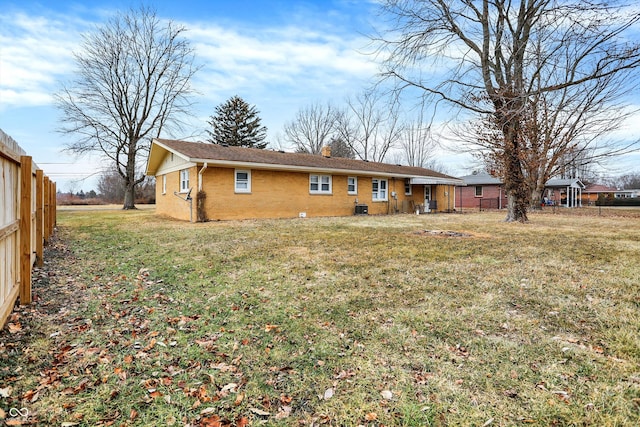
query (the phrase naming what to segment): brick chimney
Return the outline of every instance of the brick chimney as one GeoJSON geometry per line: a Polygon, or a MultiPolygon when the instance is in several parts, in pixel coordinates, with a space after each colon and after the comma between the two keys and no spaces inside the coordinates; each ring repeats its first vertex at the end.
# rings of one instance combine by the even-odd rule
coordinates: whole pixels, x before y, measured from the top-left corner
{"type": "Polygon", "coordinates": [[[323,146],[321,150],[321,153],[323,157],[327,157],[327,158],[331,157],[331,147],[329,146],[323,146]]]}

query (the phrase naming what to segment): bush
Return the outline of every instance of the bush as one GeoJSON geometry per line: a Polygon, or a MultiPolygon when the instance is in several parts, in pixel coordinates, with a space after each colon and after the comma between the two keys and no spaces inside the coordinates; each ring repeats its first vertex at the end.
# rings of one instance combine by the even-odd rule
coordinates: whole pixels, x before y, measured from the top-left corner
{"type": "Polygon", "coordinates": [[[603,197],[599,197],[596,202],[596,206],[608,206],[629,207],[640,207],[640,198],[625,198],[603,197]]]}

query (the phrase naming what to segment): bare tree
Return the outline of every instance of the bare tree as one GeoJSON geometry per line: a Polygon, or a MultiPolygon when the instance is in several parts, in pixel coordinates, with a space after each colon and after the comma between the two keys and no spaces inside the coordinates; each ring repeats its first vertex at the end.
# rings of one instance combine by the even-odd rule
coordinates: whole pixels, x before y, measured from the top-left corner
{"type": "MultiPolygon", "coordinates": [[[[102,172],[99,177],[97,183],[97,189],[99,194],[99,198],[108,203],[122,203],[124,197],[125,189],[123,185],[123,181],[117,171],[113,170],[102,172]]],[[[155,199],[155,177],[146,177],[140,184],[137,192],[136,190],[136,203],[154,203],[155,199]]]]}
{"type": "Polygon", "coordinates": [[[633,172],[621,176],[617,179],[617,183],[621,189],[640,189],[640,172],[633,172]]]}
{"type": "Polygon", "coordinates": [[[404,159],[409,166],[424,167],[430,162],[434,155],[435,150],[437,146],[436,142],[431,132],[431,124],[424,121],[424,110],[421,109],[418,117],[414,120],[403,126],[400,138],[400,145],[403,151],[404,159]]]}
{"type": "Polygon", "coordinates": [[[382,162],[391,148],[397,143],[400,136],[401,128],[399,118],[399,108],[396,102],[386,101],[379,92],[369,91],[347,100],[348,108],[338,116],[336,126],[337,135],[349,146],[360,160],[369,160],[377,162],[382,162]]]}
{"type": "MultiPolygon", "coordinates": [[[[500,0],[471,2],[466,0],[386,0],[382,9],[393,19],[393,29],[386,36],[378,38],[384,59],[383,76],[398,82],[398,90],[417,88],[427,99],[442,100],[467,112],[489,116],[498,135],[499,145],[492,153],[500,168],[508,199],[507,221],[526,221],[530,194],[525,163],[531,148],[527,143],[526,115],[531,114],[532,98],[550,95],[556,99],[563,90],[588,91],[596,85],[611,82],[612,95],[617,94],[615,82],[625,80],[629,89],[637,86],[637,69],[640,64],[640,45],[623,38],[631,27],[640,21],[640,14],[628,5],[616,1],[560,2],[553,0],[534,0],[522,1],[500,0]],[[423,72],[427,65],[435,66],[432,73],[423,72]]],[[[608,100],[602,107],[611,107],[608,100]]]]}
{"type": "Polygon", "coordinates": [[[186,29],[171,22],[161,21],[153,10],[142,7],[127,14],[119,13],[93,32],[84,36],[82,51],[75,54],[77,76],[56,95],[57,106],[61,110],[63,123],[61,132],[76,135],[78,140],[68,145],[67,149],[78,154],[96,152],[111,160],[123,181],[124,193],[123,209],[135,209],[135,189],[145,178],[140,167],[149,150],[151,139],[180,125],[180,116],[188,112],[190,105],[189,97],[192,93],[189,81],[196,71],[193,52],[187,40],[182,37],[186,29]]]}
{"type": "Polygon", "coordinates": [[[323,146],[328,146],[334,136],[334,127],[338,114],[338,110],[330,104],[323,106],[318,103],[302,108],[297,113],[295,119],[289,122],[284,125],[284,138],[293,144],[297,152],[305,152],[313,154],[320,154],[323,146]]]}
{"type": "MultiPolygon", "coordinates": [[[[539,75],[531,81],[534,89],[526,104],[521,125],[524,150],[522,156],[524,174],[530,193],[530,208],[539,207],[545,184],[551,177],[576,178],[586,179],[593,171],[593,166],[603,161],[632,150],[636,142],[626,143],[610,139],[608,135],[619,128],[631,114],[631,110],[625,109],[619,98],[624,92],[624,82],[619,74],[614,74],[576,86],[566,86],[554,91],[542,91],[543,86],[549,87],[557,81],[557,73],[562,73],[562,80],[567,80],[568,67],[562,67],[543,84],[540,80],[543,76],[539,75]]],[[[485,158],[491,158],[490,168],[497,169],[503,144],[501,133],[495,127],[489,115],[484,122],[487,127],[493,127],[495,131],[487,134],[485,129],[479,134],[474,135],[473,128],[465,130],[461,138],[473,137],[469,144],[490,154],[485,158]]],[[[538,63],[545,56],[540,45],[535,59],[538,63]]],[[[565,58],[567,64],[573,62],[571,58],[565,58]]]]}

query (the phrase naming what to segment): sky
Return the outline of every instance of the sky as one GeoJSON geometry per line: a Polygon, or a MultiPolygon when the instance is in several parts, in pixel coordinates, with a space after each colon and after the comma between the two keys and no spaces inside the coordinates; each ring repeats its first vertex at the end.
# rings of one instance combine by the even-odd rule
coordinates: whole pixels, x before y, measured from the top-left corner
{"type": "MultiPolygon", "coordinates": [[[[206,122],[217,106],[236,94],[258,109],[262,122],[268,129],[267,141],[274,142],[280,139],[284,124],[292,120],[298,110],[315,103],[343,105],[347,96],[357,96],[375,81],[378,67],[371,52],[369,36],[381,23],[376,0],[201,0],[151,0],[144,3],[155,8],[159,17],[184,25],[188,30],[185,35],[195,50],[196,60],[202,67],[191,82],[198,93],[189,135],[173,135],[178,138],[205,139],[206,122]]],[[[60,115],[53,105],[53,94],[72,78],[74,70],[73,53],[80,50],[81,36],[102,24],[117,11],[125,11],[140,3],[120,0],[95,0],[82,2],[67,0],[4,0],[0,14],[0,128],[20,145],[58,186],[59,191],[74,191],[95,189],[96,178],[105,164],[94,158],[76,158],[63,150],[70,137],[58,132],[60,115]]],[[[452,176],[471,174],[474,165],[468,155],[440,150],[437,160],[452,176]]],[[[640,154],[626,158],[624,169],[640,169],[640,154]]],[[[633,124],[620,132],[640,138],[639,115],[633,124]]]]}

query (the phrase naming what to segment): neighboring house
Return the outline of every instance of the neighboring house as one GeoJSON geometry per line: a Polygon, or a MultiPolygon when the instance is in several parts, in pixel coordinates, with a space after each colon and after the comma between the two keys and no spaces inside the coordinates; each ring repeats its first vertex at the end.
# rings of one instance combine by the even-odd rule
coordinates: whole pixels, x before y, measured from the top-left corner
{"type": "Polygon", "coordinates": [[[616,190],[614,194],[615,199],[616,198],[635,198],[640,197],[640,189],[628,189],[626,190],[616,190]]]}
{"type": "MultiPolygon", "coordinates": [[[[502,180],[491,175],[485,172],[474,174],[459,178],[464,181],[466,187],[457,188],[457,194],[455,206],[456,209],[474,208],[482,210],[485,209],[501,209],[506,207],[507,203],[507,199],[502,180]]],[[[579,179],[549,179],[545,185],[542,196],[546,204],[569,207],[573,207],[582,206],[581,201],[582,191],[585,187],[579,179]]]]}
{"type": "Polygon", "coordinates": [[[585,205],[595,205],[595,204],[599,197],[613,197],[617,190],[616,188],[598,184],[593,184],[588,186],[583,190],[582,195],[582,204],[585,205]]]}
{"type": "Polygon", "coordinates": [[[174,218],[193,221],[265,218],[279,218],[353,215],[357,213],[386,214],[401,212],[453,211],[456,186],[464,183],[460,180],[428,169],[332,157],[327,147],[321,155],[316,155],[160,139],[154,139],[151,146],[146,174],[156,176],[156,213],[174,218]]]}
{"type": "Polygon", "coordinates": [[[466,209],[470,208],[483,210],[484,209],[501,209],[505,207],[507,202],[506,195],[502,181],[486,172],[479,173],[465,176],[460,178],[466,186],[458,187],[456,196],[455,209],[466,209]]]}
{"type": "Polygon", "coordinates": [[[582,192],[585,188],[584,184],[577,178],[571,178],[569,179],[551,179],[546,182],[544,191],[543,192],[543,199],[548,203],[559,206],[569,207],[569,208],[582,206],[582,192]]]}

